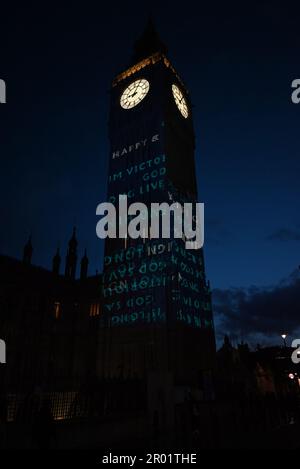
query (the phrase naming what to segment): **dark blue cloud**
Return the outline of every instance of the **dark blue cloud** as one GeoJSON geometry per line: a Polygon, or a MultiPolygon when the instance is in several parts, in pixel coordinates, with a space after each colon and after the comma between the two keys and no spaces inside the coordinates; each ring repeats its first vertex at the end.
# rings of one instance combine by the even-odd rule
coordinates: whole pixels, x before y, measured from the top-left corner
{"type": "Polygon", "coordinates": [[[300,277],[299,270],[295,270],[288,277],[284,279],[277,285],[265,288],[259,287],[250,287],[249,289],[239,288],[232,288],[225,290],[215,289],[213,292],[213,299],[217,336],[220,341],[225,334],[229,334],[236,340],[248,340],[253,346],[258,342],[268,343],[275,342],[280,342],[280,336],[283,332],[288,333],[290,337],[296,338],[300,330],[300,277]]]}

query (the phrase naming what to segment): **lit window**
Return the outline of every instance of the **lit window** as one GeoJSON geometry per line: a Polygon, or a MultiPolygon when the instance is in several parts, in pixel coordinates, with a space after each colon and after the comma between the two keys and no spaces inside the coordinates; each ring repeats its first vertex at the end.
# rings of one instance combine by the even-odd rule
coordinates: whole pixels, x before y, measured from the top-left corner
{"type": "Polygon", "coordinates": [[[54,305],[54,311],[55,319],[59,319],[61,315],[61,303],[59,302],[55,302],[54,305]]]}
{"type": "Polygon", "coordinates": [[[88,314],[92,317],[94,317],[99,316],[100,312],[100,304],[98,303],[92,303],[90,307],[90,314],[88,314]]]}

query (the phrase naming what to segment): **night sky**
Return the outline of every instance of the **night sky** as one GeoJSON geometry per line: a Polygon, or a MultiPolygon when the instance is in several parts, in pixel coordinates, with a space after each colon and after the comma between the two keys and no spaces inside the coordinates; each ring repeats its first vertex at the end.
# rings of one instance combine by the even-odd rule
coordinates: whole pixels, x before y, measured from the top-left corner
{"type": "Polygon", "coordinates": [[[168,56],[188,87],[194,106],[194,122],[197,140],[196,159],[200,201],[205,202],[205,254],[207,275],[214,290],[215,315],[218,337],[228,331],[234,340],[277,341],[283,330],[296,337],[300,313],[300,284],[298,270],[300,259],[299,178],[300,174],[299,141],[300,106],[291,102],[291,82],[300,76],[300,13],[285,2],[209,2],[151,2],[151,10],[145,10],[141,1],[108,3],[94,2],[66,6],[41,3],[16,7],[1,6],[0,29],[0,77],[7,83],[7,105],[0,105],[0,212],[1,216],[0,253],[20,258],[24,244],[31,233],[34,250],[33,263],[50,269],[52,256],[59,244],[63,259],[73,226],[77,226],[80,258],[85,247],[90,259],[89,274],[102,270],[102,242],[96,238],[96,205],[106,200],[108,149],[107,127],[109,90],[112,78],[129,65],[134,42],[143,31],[149,12],[153,17],[159,34],[168,47],[168,56]]]}

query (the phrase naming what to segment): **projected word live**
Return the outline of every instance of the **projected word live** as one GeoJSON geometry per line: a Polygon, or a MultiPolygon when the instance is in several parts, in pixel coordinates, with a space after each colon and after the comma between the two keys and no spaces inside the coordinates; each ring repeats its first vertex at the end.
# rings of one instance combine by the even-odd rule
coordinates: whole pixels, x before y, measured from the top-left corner
{"type": "Polygon", "coordinates": [[[292,92],[291,99],[294,104],[299,104],[300,100],[300,79],[296,79],[292,81],[291,87],[295,90],[292,92]]]}
{"type": "Polygon", "coordinates": [[[6,84],[4,80],[0,79],[0,103],[4,104],[5,102],[6,104],[6,84]]]}
{"type": "Polygon", "coordinates": [[[119,194],[126,194],[129,199],[142,202],[149,201],[149,197],[155,194],[159,195],[157,200],[164,201],[163,195],[165,188],[165,183],[167,170],[166,165],[166,157],[164,152],[160,152],[162,149],[162,139],[158,133],[154,133],[150,139],[143,139],[135,145],[129,145],[120,150],[112,152],[113,157],[110,161],[110,172],[108,184],[108,202],[117,203],[119,194]],[[127,155],[127,158],[119,158],[123,155],[127,155]]]}
{"type": "Polygon", "coordinates": [[[154,157],[145,159],[134,164],[128,164],[128,160],[123,160],[123,162],[118,162],[117,168],[114,164],[114,169],[109,177],[109,197],[108,202],[113,203],[117,203],[119,194],[125,194],[129,199],[143,202],[150,194],[150,196],[156,193],[162,195],[165,187],[166,163],[165,153],[154,157]]]}

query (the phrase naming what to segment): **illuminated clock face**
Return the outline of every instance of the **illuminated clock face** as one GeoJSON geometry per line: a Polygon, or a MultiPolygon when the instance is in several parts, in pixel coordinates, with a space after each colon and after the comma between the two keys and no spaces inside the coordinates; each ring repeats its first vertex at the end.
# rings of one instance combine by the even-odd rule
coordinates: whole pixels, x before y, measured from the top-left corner
{"type": "Polygon", "coordinates": [[[121,96],[120,103],[121,107],[125,109],[130,109],[134,107],[140,103],[144,99],[147,94],[149,90],[150,86],[149,82],[145,79],[138,79],[132,83],[126,88],[121,96]]]}
{"type": "Polygon", "coordinates": [[[183,94],[177,85],[173,84],[172,87],[173,96],[176,104],[179,110],[185,119],[186,118],[187,118],[189,114],[188,107],[185,99],[183,94]]]}

